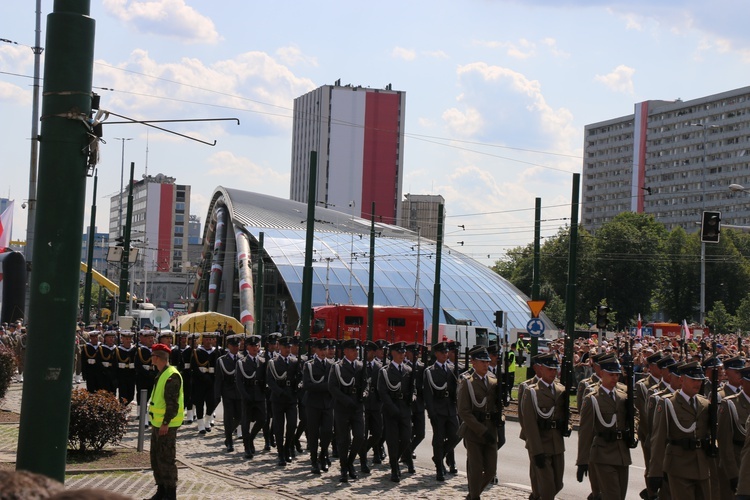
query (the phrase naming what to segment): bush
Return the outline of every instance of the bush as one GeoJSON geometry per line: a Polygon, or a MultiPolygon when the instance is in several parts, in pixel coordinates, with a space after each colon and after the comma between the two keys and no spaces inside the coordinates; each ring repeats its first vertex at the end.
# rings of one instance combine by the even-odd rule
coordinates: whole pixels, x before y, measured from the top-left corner
{"type": "Polygon", "coordinates": [[[11,350],[0,344],[0,401],[3,400],[6,395],[16,369],[15,359],[11,350]]]}
{"type": "Polygon", "coordinates": [[[90,393],[84,389],[74,389],[72,395],[68,439],[70,448],[83,452],[90,451],[98,451],[108,444],[116,445],[120,442],[124,435],[127,423],[128,406],[121,403],[115,395],[103,390],[94,393],[90,393]]]}

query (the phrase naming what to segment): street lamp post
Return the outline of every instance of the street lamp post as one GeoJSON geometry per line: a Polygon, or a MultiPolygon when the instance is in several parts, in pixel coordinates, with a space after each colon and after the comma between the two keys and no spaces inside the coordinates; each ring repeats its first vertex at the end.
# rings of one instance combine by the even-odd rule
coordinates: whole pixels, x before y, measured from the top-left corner
{"type": "MultiPolygon", "coordinates": [[[[701,325],[705,325],[706,299],[706,291],[705,248],[706,250],[705,242],[701,241],[700,272],[700,297],[699,320],[701,325]]],[[[702,212],[705,211],[705,188],[706,162],[707,156],[706,151],[707,147],[706,136],[706,125],[703,123],[691,123],[692,126],[697,126],[702,128],[703,156],[701,171],[702,176],[701,187],[701,200],[702,212]]]]}
{"type": "Polygon", "coordinates": [[[122,144],[121,163],[121,179],[119,196],[118,227],[118,238],[123,236],[122,230],[123,206],[124,175],[124,148],[125,142],[134,139],[132,138],[113,138],[116,140],[120,140],[122,144]]]}

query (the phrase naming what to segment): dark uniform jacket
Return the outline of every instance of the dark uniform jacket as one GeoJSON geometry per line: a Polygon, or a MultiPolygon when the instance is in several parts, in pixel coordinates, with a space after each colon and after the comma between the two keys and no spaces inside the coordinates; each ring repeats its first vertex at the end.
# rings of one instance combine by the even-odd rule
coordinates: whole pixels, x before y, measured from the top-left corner
{"type": "Polygon", "coordinates": [[[412,369],[404,363],[401,364],[401,371],[396,367],[394,363],[389,363],[387,367],[382,368],[378,377],[377,388],[380,399],[383,404],[383,412],[384,416],[392,417],[401,416],[410,416],[414,384],[412,376],[412,369]]]}
{"type": "Polygon", "coordinates": [[[414,380],[416,400],[412,405],[412,413],[420,413],[424,414],[425,409],[425,405],[423,392],[424,388],[424,375],[425,365],[417,359],[415,364],[405,360],[405,363],[411,367],[414,380]]]}
{"type": "Polygon", "coordinates": [[[423,385],[424,397],[424,403],[430,418],[437,416],[457,416],[456,398],[457,382],[454,372],[446,364],[440,367],[435,363],[424,371],[424,381],[423,385]]]}
{"type": "Polygon", "coordinates": [[[298,361],[296,357],[290,354],[287,359],[279,355],[267,362],[267,370],[266,379],[268,387],[270,391],[270,398],[271,402],[282,403],[296,403],[297,386],[299,382],[299,376],[298,361]]]}
{"type": "Polygon", "coordinates": [[[363,411],[362,395],[364,387],[364,375],[362,362],[356,360],[350,362],[344,358],[334,364],[330,371],[328,382],[328,388],[333,399],[334,412],[344,412],[363,411]]]}
{"type": "Polygon", "coordinates": [[[217,401],[220,397],[223,399],[240,399],[240,393],[237,387],[235,376],[237,363],[238,365],[239,355],[232,355],[228,352],[218,358],[216,364],[214,392],[217,401]]]}
{"type": "Polygon", "coordinates": [[[376,359],[365,363],[365,374],[367,385],[367,396],[364,402],[366,411],[378,411],[382,410],[382,404],[377,389],[377,384],[380,371],[382,368],[382,363],[376,359]]]}
{"type": "Polygon", "coordinates": [[[259,355],[253,358],[247,356],[237,363],[237,369],[235,373],[236,384],[239,392],[242,398],[249,401],[260,402],[265,401],[266,361],[264,357],[259,355]]]}
{"type": "Polygon", "coordinates": [[[627,393],[615,388],[616,401],[600,386],[597,391],[586,396],[583,401],[580,422],[577,465],[587,465],[592,463],[619,466],[625,466],[630,465],[631,459],[626,437],[627,417],[627,393]]]}
{"type": "Polygon", "coordinates": [[[745,423],[750,415],[750,401],[745,393],[741,392],[732,396],[727,397],[720,403],[718,414],[718,430],[717,434],[719,457],[719,466],[725,473],[727,478],[738,478],[742,448],[745,442],[745,423]]]}
{"type": "Polygon", "coordinates": [[[520,405],[522,414],[522,430],[526,439],[526,447],[532,457],[541,454],[552,455],[564,453],[565,449],[562,432],[568,424],[563,418],[564,414],[563,408],[564,386],[557,382],[553,382],[554,392],[540,379],[536,384],[528,386],[524,392],[520,405]]]}
{"type": "Polygon", "coordinates": [[[324,410],[329,409],[333,407],[333,402],[331,394],[329,391],[329,374],[333,365],[330,361],[315,356],[304,364],[302,377],[304,390],[303,403],[306,407],[324,410]]]}

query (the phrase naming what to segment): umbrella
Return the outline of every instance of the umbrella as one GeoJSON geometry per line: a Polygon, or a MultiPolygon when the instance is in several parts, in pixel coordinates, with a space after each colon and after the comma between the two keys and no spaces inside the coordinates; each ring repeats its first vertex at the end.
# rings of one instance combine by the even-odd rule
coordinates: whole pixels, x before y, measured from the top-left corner
{"type": "Polygon", "coordinates": [[[244,331],[244,327],[238,320],[233,317],[215,312],[197,312],[179,316],[171,321],[170,326],[173,331],[187,331],[194,332],[215,331],[220,328],[226,332],[228,326],[232,326],[235,333],[240,333],[244,331]]]}

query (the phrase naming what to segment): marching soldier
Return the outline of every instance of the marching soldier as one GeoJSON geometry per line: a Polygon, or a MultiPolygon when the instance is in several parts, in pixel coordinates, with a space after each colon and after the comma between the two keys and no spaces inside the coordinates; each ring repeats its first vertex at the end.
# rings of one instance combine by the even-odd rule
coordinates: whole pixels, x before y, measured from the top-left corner
{"type": "Polygon", "coordinates": [[[116,348],[115,344],[116,334],[113,330],[104,332],[104,342],[97,347],[96,360],[98,367],[98,377],[97,390],[106,390],[112,394],[116,394],[117,388],[117,367],[115,358],[116,348]]]}
{"type": "Polygon", "coordinates": [[[333,364],[325,358],[328,350],[328,341],[324,339],[316,339],[313,344],[314,356],[304,364],[302,377],[304,394],[304,410],[307,414],[306,420],[308,445],[311,461],[311,473],[318,474],[328,471],[329,467],[327,452],[333,433],[333,402],[329,387],[329,374],[333,364]]]}
{"type": "MultiPolygon", "coordinates": [[[[635,386],[635,399],[634,404],[639,421],[638,424],[637,434],[643,453],[645,466],[647,471],[651,456],[650,443],[650,427],[648,424],[650,417],[648,410],[648,398],[655,388],[658,387],[662,380],[662,373],[657,363],[663,356],[662,351],[658,351],[645,358],[648,365],[648,375],[637,382],[635,386]]],[[[641,492],[642,497],[648,495],[647,489],[641,492]]],[[[644,470],[644,479],[646,474],[644,470]]]]}
{"type": "MultiPolygon", "coordinates": [[[[425,404],[430,421],[433,433],[432,443],[433,455],[432,459],[436,467],[436,481],[444,481],[446,472],[443,462],[446,457],[453,454],[453,450],[460,440],[458,435],[457,388],[457,380],[454,373],[447,364],[448,346],[446,342],[441,342],[433,345],[433,351],[436,361],[424,371],[424,381],[423,390],[425,404]]],[[[450,473],[455,475],[456,471],[454,461],[450,466],[450,473]]]]}
{"type": "Polygon", "coordinates": [[[348,482],[348,478],[359,479],[354,466],[354,461],[364,441],[364,412],[363,399],[365,388],[365,381],[362,363],[357,359],[359,344],[359,339],[350,339],[343,342],[342,346],[344,357],[332,366],[328,380],[328,389],[333,399],[334,413],[334,418],[337,440],[337,447],[340,457],[341,473],[340,482],[348,482]]]}
{"type": "Polygon", "coordinates": [[[682,365],[679,370],[681,388],[673,394],[664,396],[659,400],[653,415],[653,426],[651,446],[652,456],[648,471],[649,490],[658,491],[664,483],[668,483],[671,498],[682,499],[710,498],[709,471],[708,455],[714,446],[710,442],[708,399],[699,394],[704,378],[703,368],[696,360],[682,365]]]}
{"type": "Polygon", "coordinates": [[[592,492],[595,498],[624,500],[627,494],[628,476],[628,467],[631,462],[630,453],[627,441],[628,434],[627,423],[627,392],[617,387],[617,381],[622,372],[622,368],[615,356],[599,361],[599,376],[600,381],[596,389],[585,396],[582,406],[578,444],[577,471],[577,479],[579,483],[587,473],[594,472],[598,478],[597,485],[598,489],[592,492]]]}
{"type": "Polygon", "coordinates": [[[457,411],[461,421],[457,436],[463,438],[467,454],[468,499],[479,499],[482,492],[493,480],[497,471],[497,447],[498,435],[497,430],[501,419],[500,402],[497,398],[498,391],[496,378],[488,374],[490,357],[485,347],[475,346],[469,353],[471,357],[473,370],[464,374],[457,390],[457,411]]]}
{"type": "Polygon", "coordinates": [[[404,362],[406,347],[405,341],[389,345],[392,359],[390,363],[381,369],[378,380],[377,387],[380,399],[383,403],[383,417],[391,471],[390,481],[395,482],[400,482],[401,472],[398,461],[403,460],[411,474],[415,471],[412,459],[410,446],[411,438],[411,406],[414,386],[412,370],[404,362]]]}
{"type": "Polygon", "coordinates": [[[298,359],[291,354],[292,338],[284,337],[279,340],[279,353],[275,358],[267,362],[267,373],[266,380],[271,393],[271,401],[273,416],[273,429],[276,440],[277,449],[279,460],[277,466],[284,466],[292,461],[294,450],[293,442],[295,434],[297,419],[297,400],[296,395],[298,382],[298,359]]]}
{"type": "Polygon", "coordinates": [[[226,452],[233,452],[233,434],[240,424],[242,410],[240,393],[237,386],[235,375],[238,361],[239,341],[239,335],[228,335],[225,340],[227,352],[218,358],[216,364],[214,387],[215,402],[217,406],[220,399],[223,405],[223,418],[226,452]]]}
{"type": "MultiPolygon", "coordinates": [[[[727,498],[732,498],[733,494],[729,489],[729,479],[719,467],[719,455],[709,457],[709,466],[710,470],[709,477],[711,497],[716,499],[727,498]]],[[[699,393],[710,401],[711,397],[712,379],[714,370],[716,370],[717,381],[722,379],[722,372],[728,375],[730,372],[722,359],[712,355],[703,360],[702,365],[704,372],[706,376],[702,387],[699,393]]],[[[725,397],[736,393],[739,388],[739,384],[736,380],[736,377],[733,377],[735,384],[731,385],[723,384],[717,391],[717,404],[721,402],[725,397]]],[[[742,361],[741,358],[736,358],[732,361],[742,361]]],[[[727,363],[731,360],[725,360],[727,363]]]]}
{"type": "Polygon", "coordinates": [[[534,356],[534,367],[539,379],[537,383],[527,387],[521,400],[522,430],[525,436],[526,446],[532,464],[530,478],[535,485],[536,493],[541,500],[552,500],[561,490],[563,486],[564,454],[565,448],[562,434],[567,430],[568,423],[563,417],[563,399],[565,387],[554,380],[558,369],[558,360],[552,353],[534,356]]]}
{"type": "Polygon", "coordinates": [[[242,435],[245,452],[244,457],[251,460],[255,453],[254,439],[266,423],[266,404],[265,391],[266,361],[264,357],[260,355],[261,336],[251,335],[245,339],[245,346],[247,350],[247,355],[237,363],[236,382],[242,399],[242,416],[241,425],[242,435]],[[251,431],[250,422],[255,422],[251,431]]]}
{"type": "MultiPolygon", "coordinates": [[[[385,423],[381,415],[381,422],[383,422],[383,426],[380,432],[380,438],[377,443],[377,447],[373,446],[373,464],[381,464],[385,459],[387,455],[385,447],[385,442],[386,438],[385,433],[385,423]]],[[[390,346],[386,339],[380,339],[373,342],[377,345],[377,350],[375,351],[374,360],[381,365],[381,369],[389,363],[389,360],[385,354],[390,346]]],[[[382,403],[377,388],[380,371],[379,371],[373,375],[372,382],[373,382],[377,398],[381,405],[381,411],[382,409],[382,403]]]]}
{"type": "MultiPolygon", "coordinates": [[[[267,387],[266,394],[266,420],[263,431],[264,432],[265,444],[264,451],[270,451],[272,446],[276,446],[275,441],[275,434],[272,427],[272,416],[273,414],[271,402],[271,391],[267,387]]],[[[266,367],[277,355],[279,348],[278,340],[283,336],[279,332],[275,332],[268,335],[265,342],[265,349],[262,355],[263,355],[266,367]]]]}
{"type": "Polygon", "coordinates": [[[178,345],[173,347],[170,360],[170,364],[177,368],[183,380],[184,404],[186,410],[186,414],[183,424],[191,424],[194,420],[194,412],[192,400],[192,381],[191,360],[193,348],[192,341],[193,335],[186,331],[177,332],[178,345]]]}
{"type": "MultiPolygon", "coordinates": [[[[307,413],[305,409],[305,391],[304,386],[300,386],[296,393],[297,397],[298,415],[298,423],[293,442],[293,448],[297,453],[302,454],[303,450],[301,444],[301,437],[306,432],[307,426],[307,413]]],[[[298,359],[298,366],[301,371],[308,359],[308,355],[300,352],[300,336],[291,336],[292,341],[291,354],[298,359]]],[[[310,343],[314,339],[307,339],[308,354],[310,343]]],[[[299,374],[297,379],[301,381],[303,375],[299,374]]]]}
{"type": "Polygon", "coordinates": [[[92,393],[98,390],[99,374],[98,376],[99,368],[96,361],[99,343],[99,336],[100,332],[97,330],[88,331],[88,341],[83,345],[82,352],[83,356],[82,375],[86,383],[86,387],[88,392],[92,393]]]}
{"type": "Polygon", "coordinates": [[[369,449],[373,449],[373,464],[383,463],[380,454],[380,443],[383,431],[382,403],[379,398],[376,385],[379,373],[382,368],[382,364],[375,355],[379,348],[376,343],[369,341],[364,344],[365,356],[365,376],[367,384],[367,395],[364,402],[365,432],[364,440],[360,456],[360,470],[364,473],[369,473],[370,469],[367,463],[367,454],[369,449]]]}
{"type": "MultiPolygon", "coordinates": [[[[719,457],[719,468],[721,472],[721,477],[727,478],[727,484],[719,485],[722,489],[722,499],[727,498],[732,499],[737,490],[740,474],[741,453],[745,440],[746,431],[745,424],[750,416],[750,367],[739,370],[734,368],[726,373],[735,372],[740,376],[739,386],[740,390],[736,394],[723,398],[718,411],[718,430],[717,434],[719,457]]],[[[729,360],[725,364],[726,367],[729,360]]]]}
{"type": "Polygon", "coordinates": [[[750,431],[750,419],[749,417],[745,424],[745,436],[744,445],[742,449],[739,473],[739,479],[735,500],[750,500],[750,431]]]}
{"type": "Polygon", "coordinates": [[[214,389],[216,362],[220,354],[218,350],[213,344],[215,336],[215,332],[204,332],[201,336],[201,344],[193,350],[191,359],[192,401],[196,408],[196,416],[198,420],[198,431],[202,436],[211,431],[211,416],[215,408],[215,400],[214,389]]]}
{"type": "Polygon", "coordinates": [[[419,343],[416,343],[407,345],[407,349],[405,363],[412,368],[415,390],[416,399],[412,405],[412,437],[410,445],[410,451],[412,459],[416,458],[415,451],[417,447],[424,439],[426,433],[425,410],[425,406],[423,393],[424,383],[424,374],[425,366],[419,359],[419,354],[422,347],[419,343]]]}
{"type": "Polygon", "coordinates": [[[136,372],[135,361],[136,349],[132,342],[134,333],[129,330],[120,330],[120,345],[117,346],[115,352],[115,358],[117,369],[117,380],[119,397],[125,401],[125,404],[129,404],[135,398],[136,372]]]}
{"type": "Polygon", "coordinates": [[[591,391],[593,387],[599,384],[601,380],[600,373],[601,369],[599,365],[600,360],[605,357],[611,357],[613,353],[606,353],[606,352],[591,356],[592,366],[594,373],[589,377],[582,379],[577,386],[576,395],[576,406],[580,414],[583,400],[587,393],[591,391]]]}
{"type": "Polygon", "coordinates": [[[139,344],[136,348],[135,362],[136,376],[137,401],[140,403],[140,394],[142,390],[147,390],[147,398],[150,398],[156,373],[151,361],[151,347],[154,342],[154,331],[150,330],[143,330],[139,332],[139,344]]]}

